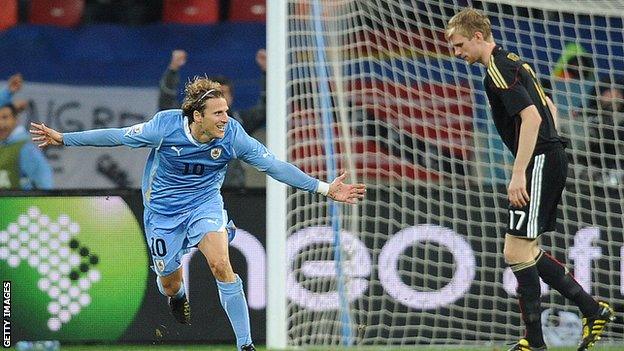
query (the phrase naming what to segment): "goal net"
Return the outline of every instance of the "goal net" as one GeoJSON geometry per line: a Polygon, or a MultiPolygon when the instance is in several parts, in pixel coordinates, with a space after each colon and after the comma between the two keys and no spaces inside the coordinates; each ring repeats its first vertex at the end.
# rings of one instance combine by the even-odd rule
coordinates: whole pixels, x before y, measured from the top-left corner
{"type": "MultiPolygon", "coordinates": [[[[618,319],[606,330],[605,343],[624,343],[624,254],[622,220],[624,208],[624,85],[617,72],[624,72],[623,1],[518,1],[313,0],[287,2],[286,47],[286,157],[312,176],[330,180],[344,170],[351,181],[365,182],[368,187],[366,199],[357,206],[344,206],[325,201],[323,197],[291,189],[287,191],[286,239],[286,344],[293,346],[387,345],[412,347],[419,344],[501,344],[517,340],[524,333],[515,294],[516,280],[503,260],[502,249],[507,213],[506,189],[513,160],[501,142],[492,123],[483,86],[484,69],[453,58],[444,37],[444,27],[452,15],[468,4],[489,14],[496,42],[529,62],[559,109],[561,133],[571,141],[567,150],[571,163],[567,187],[559,211],[557,232],[542,235],[541,244],[570,269],[587,292],[616,306],[618,319]]],[[[543,331],[550,346],[574,344],[580,339],[581,321],[578,309],[554,291],[542,285],[543,331]]]]}

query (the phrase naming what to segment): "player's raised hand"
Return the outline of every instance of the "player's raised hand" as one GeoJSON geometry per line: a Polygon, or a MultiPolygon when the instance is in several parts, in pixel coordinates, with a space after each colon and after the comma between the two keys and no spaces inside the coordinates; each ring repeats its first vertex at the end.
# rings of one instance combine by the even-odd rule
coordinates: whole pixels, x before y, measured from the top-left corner
{"type": "Polygon", "coordinates": [[[55,130],[46,126],[42,123],[40,124],[31,122],[31,129],[28,131],[31,133],[32,139],[37,145],[40,149],[50,145],[63,145],[63,135],[55,130]]]}
{"type": "Polygon", "coordinates": [[[330,184],[329,189],[327,196],[336,201],[343,202],[351,204],[355,204],[359,200],[363,198],[367,187],[363,184],[348,184],[343,182],[346,177],[346,173],[342,173],[341,175],[334,179],[332,183],[330,184]]]}

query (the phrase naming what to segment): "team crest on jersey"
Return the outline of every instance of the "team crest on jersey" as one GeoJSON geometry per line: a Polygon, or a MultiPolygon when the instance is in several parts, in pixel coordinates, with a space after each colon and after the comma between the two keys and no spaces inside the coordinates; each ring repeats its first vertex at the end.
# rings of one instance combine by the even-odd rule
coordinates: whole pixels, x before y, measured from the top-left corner
{"type": "Polygon", "coordinates": [[[165,268],[164,260],[160,259],[155,259],[154,261],[155,265],[158,270],[158,271],[163,272],[165,268]]]}
{"type": "Polygon", "coordinates": [[[518,61],[520,59],[518,55],[514,53],[508,53],[507,58],[515,62],[516,61],[518,61]]]}
{"type": "Polygon", "coordinates": [[[221,148],[215,148],[210,151],[210,156],[214,159],[216,160],[217,159],[221,156],[222,150],[221,148]]]}
{"type": "Polygon", "coordinates": [[[141,124],[137,124],[126,129],[125,136],[130,136],[140,134],[142,133],[144,127],[144,123],[139,123],[141,124]]]}

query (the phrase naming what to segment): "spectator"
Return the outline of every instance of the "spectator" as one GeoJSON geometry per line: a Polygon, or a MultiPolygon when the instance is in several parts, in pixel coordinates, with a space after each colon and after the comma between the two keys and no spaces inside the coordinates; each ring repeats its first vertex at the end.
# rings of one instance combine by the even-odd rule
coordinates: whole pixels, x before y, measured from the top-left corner
{"type": "Polygon", "coordinates": [[[38,189],[51,189],[53,185],[52,170],[42,152],[30,141],[30,137],[23,126],[18,126],[18,110],[25,106],[25,101],[17,101],[14,103],[3,104],[0,108],[0,189],[21,189],[25,190],[38,189]]]}
{"type": "Polygon", "coordinates": [[[180,80],[179,69],[186,64],[187,54],[185,50],[174,50],[169,65],[160,80],[159,91],[158,110],[172,109],[176,109],[180,108],[180,104],[178,100],[178,87],[180,80]]]}
{"type": "MultiPolygon", "coordinates": [[[[265,91],[266,79],[266,50],[260,49],[256,54],[256,62],[262,73],[262,89],[260,97],[256,105],[249,109],[240,111],[229,111],[230,116],[239,121],[242,125],[247,133],[251,135],[258,130],[265,127],[266,121],[266,95],[265,91]]],[[[161,78],[159,88],[160,88],[159,99],[159,110],[172,109],[180,108],[178,97],[178,86],[180,82],[180,77],[179,72],[180,68],[186,64],[188,54],[183,50],[174,50],[168,67],[161,78]]],[[[232,160],[228,165],[224,183],[224,187],[239,188],[245,187],[246,183],[246,178],[245,171],[242,164],[237,160],[232,160]]],[[[209,78],[221,84],[221,88],[228,105],[232,106],[234,99],[234,86],[227,77],[219,76],[209,78]]]]}
{"type": "Polygon", "coordinates": [[[0,90],[0,107],[8,104],[12,102],[13,95],[21,89],[23,85],[23,77],[18,73],[13,75],[8,79],[8,83],[6,88],[0,90]]]}
{"type": "Polygon", "coordinates": [[[592,102],[590,102],[588,112],[589,148],[590,154],[588,163],[592,166],[600,168],[600,173],[603,181],[613,185],[622,184],[622,174],[624,171],[624,162],[621,157],[624,153],[624,77],[602,82],[598,88],[598,92],[592,102]]]}
{"type": "Polygon", "coordinates": [[[252,134],[258,130],[264,128],[266,125],[266,80],[267,58],[265,49],[259,49],[256,54],[256,63],[261,70],[262,74],[261,83],[261,93],[256,105],[249,109],[238,112],[233,112],[233,117],[241,121],[248,133],[252,134]]]}

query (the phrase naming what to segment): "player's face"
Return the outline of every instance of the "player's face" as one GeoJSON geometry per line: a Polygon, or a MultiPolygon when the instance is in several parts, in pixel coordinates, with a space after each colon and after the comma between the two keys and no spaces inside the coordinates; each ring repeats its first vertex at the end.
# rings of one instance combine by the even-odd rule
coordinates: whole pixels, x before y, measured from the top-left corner
{"type": "Polygon", "coordinates": [[[459,34],[454,34],[448,39],[452,47],[453,54],[458,58],[464,59],[468,64],[472,64],[480,59],[480,53],[479,48],[477,44],[477,39],[475,35],[470,39],[459,34]]]}
{"type": "Polygon", "coordinates": [[[199,121],[200,131],[201,133],[210,139],[219,138],[223,138],[225,134],[226,126],[230,117],[227,115],[228,105],[224,98],[211,98],[207,100],[201,117],[199,121]]]}
{"type": "Polygon", "coordinates": [[[17,125],[17,119],[14,115],[12,111],[9,107],[0,108],[0,141],[7,139],[8,137],[17,125]]]}

